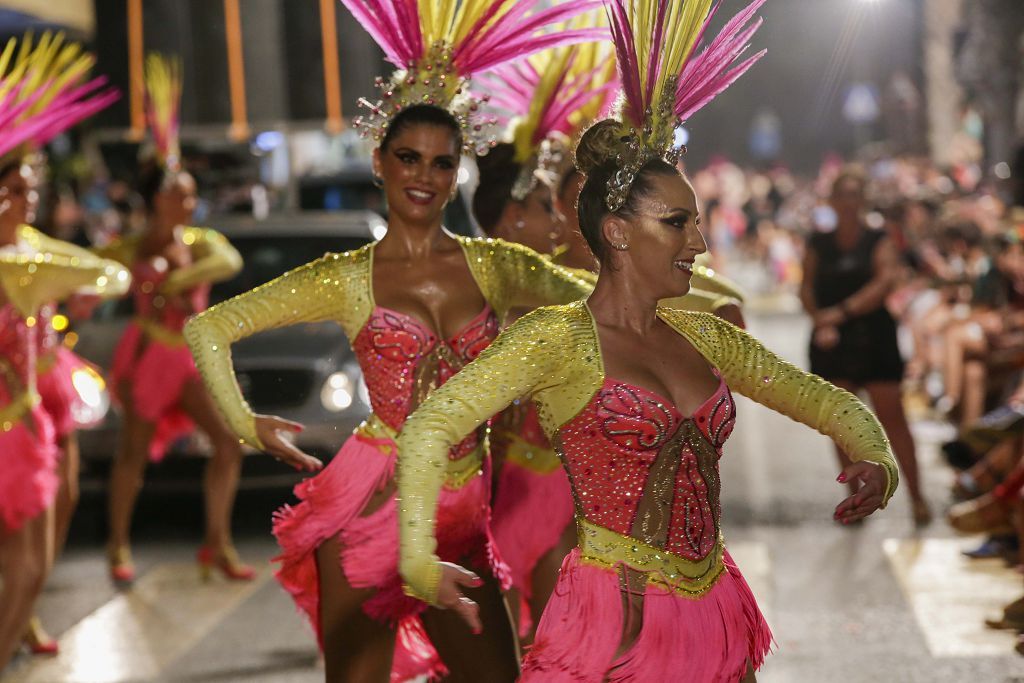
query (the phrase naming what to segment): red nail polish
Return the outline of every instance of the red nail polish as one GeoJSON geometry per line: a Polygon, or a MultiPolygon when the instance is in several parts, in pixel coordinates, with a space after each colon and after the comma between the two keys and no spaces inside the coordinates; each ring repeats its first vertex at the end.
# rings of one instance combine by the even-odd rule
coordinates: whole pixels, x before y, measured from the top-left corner
{"type": "Polygon", "coordinates": [[[841,483],[845,483],[847,480],[847,476],[845,473],[841,473],[837,478],[837,481],[841,483]]]}

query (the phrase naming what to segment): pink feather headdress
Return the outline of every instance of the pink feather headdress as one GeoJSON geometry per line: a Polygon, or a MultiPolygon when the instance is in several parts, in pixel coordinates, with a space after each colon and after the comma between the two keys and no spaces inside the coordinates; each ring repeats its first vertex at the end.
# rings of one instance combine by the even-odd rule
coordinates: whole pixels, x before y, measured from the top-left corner
{"type": "Polygon", "coordinates": [[[697,53],[711,21],[721,5],[721,0],[604,0],[608,13],[622,88],[618,118],[621,136],[612,158],[620,168],[609,181],[607,203],[609,210],[615,211],[624,203],[637,173],[650,159],[661,158],[675,165],[685,148],[675,146],[674,129],[731,85],[765,54],[763,50],[737,63],[763,20],[754,16],[766,0],[755,0],[731,19],[708,45],[697,53]]]}
{"type": "MultiPolygon", "coordinates": [[[[504,64],[479,78],[479,84],[491,92],[490,105],[498,110],[498,122],[509,130],[515,150],[515,160],[522,168],[512,188],[512,197],[520,202],[535,188],[538,180],[555,176],[569,147],[569,141],[585,126],[612,106],[618,85],[613,49],[607,34],[602,31],[602,40],[565,46],[538,53],[525,60],[504,64]]],[[[597,28],[598,16],[586,15],[571,24],[577,28],[597,28]]]]}
{"type": "Polygon", "coordinates": [[[96,61],[77,44],[63,44],[63,35],[46,33],[34,46],[31,34],[23,37],[16,51],[16,39],[9,41],[0,56],[0,157],[7,158],[15,155],[20,158],[42,147],[58,135],[113,103],[120,97],[117,89],[105,87],[107,82],[103,76],[86,81],[86,75],[96,61]]]}
{"type": "Polygon", "coordinates": [[[552,30],[558,23],[601,6],[599,0],[575,0],[540,9],[543,0],[340,0],[384,50],[386,58],[399,68],[389,79],[377,78],[383,99],[376,103],[360,100],[369,113],[353,121],[362,134],[379,141],[383,138],[393,117],[404,108],[416,104],[427,104],[446,109],[456,118],[463,130],[465,154],[485,154],[495,142],[490,130],[497,121],[481,112],[481,102],[467,93],[468,79],[476,74],[545,49],[596,38],[600,34],[592,29],[552,30]]]}

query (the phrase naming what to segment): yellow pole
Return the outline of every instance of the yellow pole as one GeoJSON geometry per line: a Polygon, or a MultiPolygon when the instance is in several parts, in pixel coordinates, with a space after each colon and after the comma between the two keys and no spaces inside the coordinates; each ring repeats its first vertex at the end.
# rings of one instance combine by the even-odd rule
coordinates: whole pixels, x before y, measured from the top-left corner
{"type": "Polygon", "coordinates": [[[228,135],[233,139],[239,141],[247,139],[250,134],[247,118],[246,97],[245,90],[240,13],[238,0],[224,0],[227,51],[229,75],[229,89],[231,105],[232,120],[228,135]]]}
{"type": "Polygon", "coordinates": [[[129,86],[130,128],[129,137],[133,140],[140,140],[144,138],[146,129],[145,112],[145,89],[143,69],[143,56],[144,52],[143,37],[143,17],[142,0],[127,0],[128,39],[129,61],[129,86]]]}
{"type": "Polygon", "coordinates": [[[328,132],[335,134],[340,133],[343,128],[341,97],[341,88],[338,55],[335,0],[320,0],[320,5],[324,82],[324,88],[326,107],[326,121],[325,126],[328,132]]]}

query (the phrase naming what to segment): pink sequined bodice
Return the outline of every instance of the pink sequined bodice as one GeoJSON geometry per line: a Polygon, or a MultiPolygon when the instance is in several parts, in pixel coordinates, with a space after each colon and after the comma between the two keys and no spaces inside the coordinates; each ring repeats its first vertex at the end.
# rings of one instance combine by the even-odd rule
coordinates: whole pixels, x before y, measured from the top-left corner
{"type": "Polygon", "coordinates": [[[597,525],[637,538],[694,561],[707,555],[717,542],[720,511],[718,460],[735,421],[735,405],[731,394],[721,379],[717,391],[689,418],[684,417],[675,407],[653,392],[608,378],[585,409],[559,431],[559,448],[570,476],[578,513],[597,525]]]}
{"type": "MultiPolygon", "coordinates": [[[[478,356],[497,336],[499,329],[498,318],[488,305],[459,332],[445,341],[418,320],[408,315],[378,306],[353,341],[352,346],[364,375],[373,411],[389,427],[399,431],[406,419],[431,391],[445,382],[466,364],[478,356]]],[[[477,445],[480,435],[473,434],[453,449],[450,457],[459,458],[477,445]]]]}
{"type": "Polygon", "coordinates": [[[0,381],[7,389],[7,396],[21,393],[30,387],[34,386],[33,377],[35,366],[38,324],[29,325],[12,304],[0,305],[0,381]]]}
{"type": "Polygon", "coordinates": [[[200,285],[178,295],[167,297],[159,293],[160,286],[172,271],[156,269],[153,259],[146,259],[138,262],[132,268],[132,291],[136,316],[154,320],[170,330],[180,332],[188,318],[194,314],[204,311],[208,306],[210,284],[200,285]]]}

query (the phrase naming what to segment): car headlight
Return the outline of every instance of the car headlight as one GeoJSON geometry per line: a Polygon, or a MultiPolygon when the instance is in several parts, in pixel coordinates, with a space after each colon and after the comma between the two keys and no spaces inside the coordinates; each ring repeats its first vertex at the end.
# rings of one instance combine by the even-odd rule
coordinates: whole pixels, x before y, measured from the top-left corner
{"type": "Polygon", "coordinates": [[[321,392],[321,402],[325,409],[331,412],[340,412],[350,407],[353,402],[353,383],[347,373],[339,371],[330,375],[324,383],[321,392]]]}
{"type": "Polygon", "coordinates": [[[105,416],[109,408],[109,396],[104,378],[90,366],[84,366],[75,369],[71,375],[72,384],[79,399],[73,407],[73,416],[76,423],[81,426],[89,426],[99,423],[105,416]]]}

